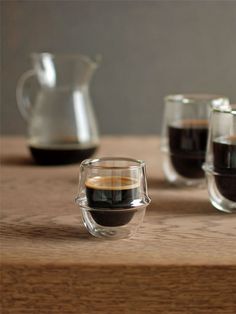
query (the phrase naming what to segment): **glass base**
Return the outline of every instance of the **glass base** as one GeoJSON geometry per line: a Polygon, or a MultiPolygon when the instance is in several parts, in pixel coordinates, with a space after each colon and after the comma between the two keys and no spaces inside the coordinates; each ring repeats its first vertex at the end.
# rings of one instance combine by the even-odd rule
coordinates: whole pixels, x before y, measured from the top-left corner
{"type": "Polygon", "coordinates": [[[201,178],[189,178],[181,176],[175,169],[173,166],[168,152],[163,152],[162,157],[162,159],[163,171],[167,180],[167,181],[176,186],[183,187],[193,187],[204,188],[206,187],[206,183],[205,176],[201,178]]]}
{"type": "MultiPolygon", "coordinates": [[[[207,169],[205,165],[204,167],[206,172],[207,183],[210,200],[213,206],[217,209],[224,212],[229,213],[236,213],[236,202],[230,200],[224,197],[220,192],[217,186],[215,178],[216,174],[213,173],[213,171],[207,169]]],[[[235,182],[236,180],[236,175],[235,177],[235,182]]]]}
{"type": "MultiPolygon", "coordinates": [[[[109,239],[113,240],[118,239],[130,238],[131,237],[136,233],[139,227],[143,220],[145,213],[146,207],[138,208],[139,209],[136,208],[132,210],[133,214],[133,216],[131,220],[127,223],[122,225],[115,226],[104,226],[99,224],[94,220],[93,216],[96,211],[93,211],[93,209],[89,209],[86,207],[87,208],[82,208],[81,207],[82,211],[83,222],[86,228],[89,232],[89,233],[98,238],[109,239]]],[[[116,210],[112,210],[108,209],[109,213],[116,210]]]]}

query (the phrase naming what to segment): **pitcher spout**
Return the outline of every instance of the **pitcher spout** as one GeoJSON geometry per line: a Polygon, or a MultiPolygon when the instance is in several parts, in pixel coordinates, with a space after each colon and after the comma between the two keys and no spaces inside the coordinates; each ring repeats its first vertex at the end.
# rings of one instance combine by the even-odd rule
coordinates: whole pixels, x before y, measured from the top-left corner
{"type": "Polygon", "coordinates": [[[54,54],[46,52],[40,53],[32,53],[31,58],[33,65],[34,70],[42,87],[52,88],[57,87],[62,87],[66,88],[80,86],[88,84],[93,74],[101,62],[101,57],[102,56],[98,55],[93,59],[87,56],[78,54],[54,54]]]}
{"type": "MultiPolygon", "coordinates": [[[[99,54],[92,59],[87,56],[81,56],[81,61],[86,63],[86,64],[84,68],[84,76],[82,81],[81,79],[82,77],[80,78],[80,82],[84,81],[83,82],[82,86],[83,85],[87,83],[88,84],[92,78],[93,75],[96,70],[100,65],[102,61],[102,56],[99,54]]],[[[80,74],[82,75],[82,73],[80,74]]]]}

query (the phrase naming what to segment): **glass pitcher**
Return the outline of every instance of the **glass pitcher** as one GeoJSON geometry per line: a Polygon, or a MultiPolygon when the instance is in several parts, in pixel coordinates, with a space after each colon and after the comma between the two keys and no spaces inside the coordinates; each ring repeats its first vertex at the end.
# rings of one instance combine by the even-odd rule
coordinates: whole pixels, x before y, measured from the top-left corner
{"type": "Polygon", "coordinates": [[[98,65],[99,60],[94,61],[85,56],[77,55],[54,55],[50,53],[33,53],[31,56],[33,68],[22,75],[19,80],[17,85],[16,94],[18,107],[22,115],[28,123],[28,146],[36,163],[44,165],[65,164],[78,162],[91,156],[95,151],[99,144],[99,137],[96,119],[94,113],[89,93],[89,86],[90,80],[94,72],[98,65]],[[35,77],[40,88],[36,94],[32,103],[27,82],[32,77],[35,77]]]}

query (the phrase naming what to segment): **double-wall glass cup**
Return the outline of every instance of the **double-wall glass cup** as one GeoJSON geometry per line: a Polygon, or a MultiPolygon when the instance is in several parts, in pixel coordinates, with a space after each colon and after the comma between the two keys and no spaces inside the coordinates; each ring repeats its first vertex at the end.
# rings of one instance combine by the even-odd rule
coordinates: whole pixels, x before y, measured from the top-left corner
{"type": "Polygon", "coordinates": [[[210,200],[214,207],[225,212],[236,212],[236,105],[231,105],[230,109],[217,108],[212,111],[209,128],[209,133],[207,149],[206,161],[203,167],[205,171],[207,180],[207,184],[210,200]]]}
{"type": "Polygon", "coordinates": [[[89,159],[82,162],[80,166],[79,192],[75,202],[81,207],[83,221],[86,228],[93,236],[101,238],[114,239],[127,238],[133,236],[142,222],[144,217],[146,208],[150,202],[147,191],[146,174],[145,164],[143,161],[127,158],[102,158],[100,159],[89,159]]]}
{"type": "Polygon", "coordinates": [[[170,95],[165,98],[165,106],[161,144],[161,148],[163,159],[163,169],[166,179],[171,183],[182,186],[204,186],[204,171],[202,170],[202,166],[205,160],[205,156],[207,143],[208,129],[208,123],[210,112],[213,107],[228,107],[229,101],[226,97],[211,95],[194,94],[190,95],[170,95]]]}

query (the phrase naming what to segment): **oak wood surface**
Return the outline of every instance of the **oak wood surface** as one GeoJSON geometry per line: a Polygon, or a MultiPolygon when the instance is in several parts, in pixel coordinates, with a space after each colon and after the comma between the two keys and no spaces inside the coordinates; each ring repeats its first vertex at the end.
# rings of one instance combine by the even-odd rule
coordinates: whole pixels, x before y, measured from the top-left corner
{"type": "Polygon", "coordinates": [[[77,191],[79,165],[48,167],[37,166],[32,163],[24,139],[19,137],[4,137],[1,141],[1,215],[2,313],[164,313],[236,313],[236,215],[220,213],[209,203],[206,189],[181,189],[170,186],[164,179],[161,169],[161,157],[159,151],[159,141],[155,136],[125,137],[103,137],[101,147],[95,156],[127,156],[146,160],[147,166],[149,194],[152,200],[145,217],[144,222],[136,236],[128,240],[104,241],[90,236],[82,225],[80,210],[74,201],[77,191]]]}

